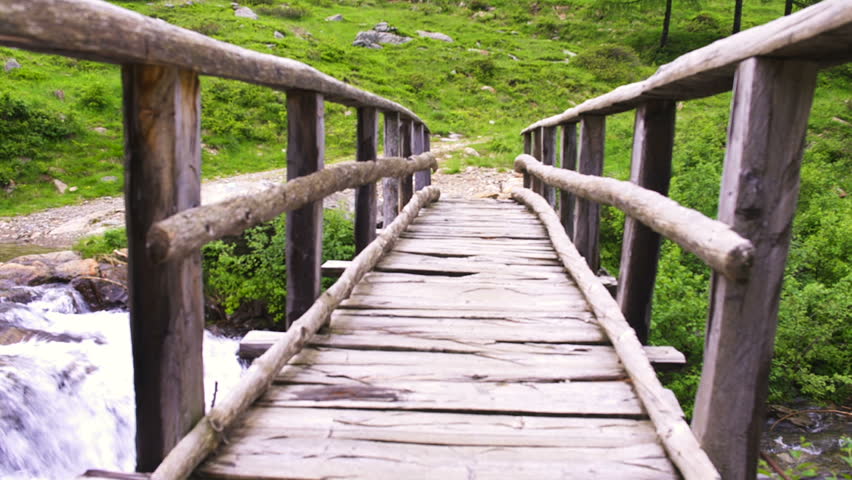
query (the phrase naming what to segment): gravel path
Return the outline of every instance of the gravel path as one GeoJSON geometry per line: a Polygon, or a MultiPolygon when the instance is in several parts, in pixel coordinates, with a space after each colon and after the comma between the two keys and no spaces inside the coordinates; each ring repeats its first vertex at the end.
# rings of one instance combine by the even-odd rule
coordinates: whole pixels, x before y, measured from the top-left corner
{"type": "MultiPolygon", "coordinates": [[[[114,197],[102,197],[75,205],[55,208],[19,217],[0,217],[0,243],[44,246],[49,247],[68,247],[82,237],[98,234],[124,225],[124,199],[114,197]]],[[[511,189],[522,184],[521,177],[511,172],[499,172],[495,169],[470,167],[457,174],[444,174],[440,170],[433,175],[433,184],[439,186],[446,197],[487,198],[506,197],[511,189]]],[[[207,181],[202,185],[202,204],[215,203],[238,195],[251,194],[285,180],[286,168],[207,181]]],[[[482,143],[485,139],[467,139],[456,136],[433,142],[432,150],[439,154],[439,163],[444,154],[461,150],[475,143],[482,143]]],[[[325,208],[340,208],[351,209],[354,202],[354,190],[347,190],[325,198],[325,208]]]]}

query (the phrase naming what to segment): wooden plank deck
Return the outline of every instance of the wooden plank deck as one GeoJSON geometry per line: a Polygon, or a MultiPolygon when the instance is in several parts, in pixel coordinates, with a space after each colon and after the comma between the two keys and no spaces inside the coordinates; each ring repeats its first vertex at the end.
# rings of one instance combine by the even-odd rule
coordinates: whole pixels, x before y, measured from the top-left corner
{"type": "Polygon", "coordinates": [[[281,371],[272,387],[227,436],[227,442],[196,471],[198,478],[235,479],[402,479],[406,478],[475,479],[625,478],[636,479],[679,478],[615,354],[577,287],[561,266],[545,232],[535,216],[514,202],[443,200],[424,210],[388,255],[369,273],[332,317],[331,325],[281,371]]]}

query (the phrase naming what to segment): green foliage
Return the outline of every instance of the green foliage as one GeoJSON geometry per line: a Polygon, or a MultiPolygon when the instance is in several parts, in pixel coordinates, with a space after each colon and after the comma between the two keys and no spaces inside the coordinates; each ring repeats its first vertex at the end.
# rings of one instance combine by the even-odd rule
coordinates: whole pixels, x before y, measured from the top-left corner
{"type": "MultiPolygon", "coordinates": [[[[209,298],[222,305],[228,314],[232,314],[244,304],[251,302],[260,302],[273,320],[278,323],[284,318],[286,301],[286,217],[282,216],[274,220],[249,229],[240,237],[224,241],[211,242],[202,249],[206,293],[209,298]]],[[[323,259],[349,260],[354,257],[354,226],[342,211],[325,210],[323,225],[323,259]]],[[[333,282],[323,281],[326,287],[333,282]]]]}
{"type": "Polygon", "coordinates": [[[636,52],[629,46],[610,44],[600,44],[579,54],[574,61],[577,65],[590,71],[602,80],[613,83],[630,83],[643,77],[645,72],[641,67],[641,62],[636,52]]]}
{"type": "Polygon", "coordinates": [[[84,238],[76,242],[72,248],[76,252],[80,254],[83,258],[94,258],[99,256],[112,254],[115,250],[127,247],[127,237],[125,228],[108,230],[101,235],[97,235],[84,238]]]}
{"type": "MultiPolygon", "coordinates": [[[[309,11],[307,8],[299,6],[281,5],[277,5],[272,7],[261,7],[257,9],[259,13],[266,15],[274,16],[286,19],[295,20],[300,19],[308,15],[309,11]]],[[[260,0],[264,3],[269,0],[260,0]]]]}
{"type": "Polygon", "coordinates": [[[48,148],[50,144],[68,137],[74,133],[78,128],[73,119],[13,97],[9,92],[0,92],[0,136],[3,140],[0,144],[0,160],[5,162],[19,157],[34,157],[43,149],[48,148]]]}

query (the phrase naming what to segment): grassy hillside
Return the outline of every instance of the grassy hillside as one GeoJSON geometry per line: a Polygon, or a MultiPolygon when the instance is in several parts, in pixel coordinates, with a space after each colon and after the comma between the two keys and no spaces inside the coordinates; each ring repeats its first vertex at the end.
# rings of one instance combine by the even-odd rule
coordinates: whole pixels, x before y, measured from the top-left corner
{"type": "MultiPolygon", "coordinates": [[[[257,21],[236,17],[229,2],[208,0],[112,2],[249,49],[297,59],[356,86],[387,97],[411,108],[438,134],[453,132],[490,138],[477,149],[486,154],[476,164],[509,168],[521,146],[519,130],[534,120],[562,111],[581,101],[652,73],[659,65],[730,33],[734,1],[675,2],[670,41],[665,49],[658,48],[663,2],[622,2],[595,0],[511,0],[421,1],[351,0],[284,3],[278,0],[251,0],[244,3],[261,16],[257,21]],[[385,20],[414,41],[377,50],[351,46],[357,33],[385,20]],[[452,43],[417,37],[416,30],[443,32],[456,40],[452,43]],[[328,22],[324,18],[342,13],[344,22],[328,22]]],[[[847,346],[852,340],[852,205],[846,193],[852,191],[852,68],[844,66],[822,73],[810,123],[800,205],[794,229],[793,247],[785,285],[772,390],[774,400],[801,394],[826,400],[845,401],[852,390],[852,355],[847,346]]],[[[120,195],[122,186],[121,93],[118,67],[0,48],[0,60],[14,58],[24,67],[0,74],[0,187],[0,215],[25,212],[104,195],[120,195]],[[51,180],[58,179],[78,190],[58,195],[51,180]]],[[[208,177],[283,167],[286,144],[285,93],[207,77],[203,81],[203,176],[208,177]]],[[[691,367],[671,379],[682,400],[693,396],[699,369],[708,291],[708,270],[671,243],[664,246],[654,312],[654,341],[674,345],[689,355],[691,367]]],[[[679,104],[672,197],[687,205],[715,216],[730,94],[679,104]]],[[[609,118],[606,175],[628,177],[633,117],[628,113],[609,118]]],[[[327,106],[328,158],[339,159],[354,152],[355,115],[353,109],[331,104],[327,106]]],[[[604,209],[603,262],[612,273],[617,272],[623,215],[612,209],[604,209]]],[[[770,21],[782,14],[784,1],[745,2],[744,28],[770,21]]]]}

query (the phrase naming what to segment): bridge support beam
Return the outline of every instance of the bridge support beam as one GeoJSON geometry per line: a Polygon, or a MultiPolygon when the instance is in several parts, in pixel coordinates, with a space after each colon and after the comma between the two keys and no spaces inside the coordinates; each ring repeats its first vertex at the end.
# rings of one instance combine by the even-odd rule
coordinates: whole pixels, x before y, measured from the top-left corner
{"type": "MultiPolygon", "coordinates": [[[[576,171],[577,167],[577,122],[567,123],[562,125],[561,168],[576,171]]],[[[560,219],[568,237],[573,239],[574,233],[574,218],[575,196],[566,191],[560,189],[559,200],[559,207],[560,219]]]]}
{"type": "MultiPolygon", "coordinates": [[[[355,196],[355,240],[356,254],[360,252],[376,238],[377,206],[376,183],[370,183],[356,189],[355,196]]],[[[378,157],[377,147],[378,137],[378,109],[365,107],[357,110],[357,146],[356,161],[362,162],[369,161],[375,161],[378,157]]]]}
{"type": "MultiPolygon", "coordinates": [[[[419,154],[428,151],[427,143],[428,141],[428,133],[425,127],[421,122],[414,125],[413,148],[413,154],[419,154]]],[[[426,187],[431,185],[431,170],[427,169],[415,173],[414,176],[415,191],[419,191],[426,187]]]]}
{"type": "MultiPolygon", "coordinates": [[[[402,151],[401,146],[400,115],[396,112],[386,112],[384,115],[384,156],[389,157],[397,157],[401,155],[402,151]]],[[[398,213],[399,191],[399,179],[395,178],[385,178],[383,181],[383,202],[382,206],[383,220],[383,227],[389,226],[396,217],[398,213]]]]}
{"type": "MultiPolygon", "coordinates": [[[[523,135],[524,146],[523,147],[523,152],[528,155],[533,155],[532,148],[532,132],[525,132],[523,135]]],[[[523,175],[523,188],[531,188],[531,177],[528,173],[524,172],[523,175]]]]}
{"type": "MultiPolygon", "coordinates": [[[[556,165],[556,127],[542,127],[542,157],[541,162],[545,165],[552,166],[556,165]]],[[[556,192],[554,188],[541,181],[541,194],[552,208],[556,208],[556,192]]]]}
{"type": "Polygon", "coordinates": [[[171,449],[205,413],[202,370],[203,308],[201,257],[198,251],[179,260],[155,264],[149,258],[146,245],[146,236],[151,225],[180,211],[200,205],[201,130],[200,88],[197,73],[169,67],[129,65],[123,67],[125,144],[125,187],[126,221],[129,249],[129,281],[130,315],[136,406],[137,472],[152,472],[171,449]]]}
{"type": "MultiPolygon", "coordinates": [[[[574,244],[593,272],[597,273],[600,267],[599,239],[600,207],[597,203],[578,198],[575,205],[574,244]]],[[[606,117],[601,115],[582,115],[581,144],[578,165],[578,172],[582,174],[599,176],[603,173],[605,138],[605,127],[606,117]]]]}
{"type": "Polygon", "coordinates": [[[692,427],[700,443],[726,480],[755,479],[760,436],[764,420],[769,372],[775,337],[779,299],[799,188],[800,169],[806,130],[816,81],[817,65],[799,61],[752,58],[741,62],[736,73],[719,209],[719,220],[725,222],[754,245],[754,261],[748,280],[736,282],[717,274],[713,275],[702,376],[697,395],[692,427]]]}
{"type": "MultiPolygon", "coordinates": [[[[536,128],[532,133],[532,156],[541,162],[543,153],[542,144],[543,146],[542,137],[543,135],[542,128],[536,128]]],[[[534,176],[530,178],[530,189],[535,193],[539,195],[543,194],[542,187],[543,183],[534,176]]]]}
{"type": "MultiPolygon", "coordinates": [[[[323,220],[322,201],[316,201],[287,214],[286,235],[286,260],[287,270],[286,321],[288,327],[309,309],[321,292],[322,224],[323,220]]],[[[325,136],[324,117],[324,100],[321,94],[303,91],[292,91],[287,93],[288,125],[287,176],[289,180],[319,171],[324,167],[325,136]]]]}
{"type": "MultiPolygon", "coordinates": [[[[622,312],[642,343],[647,345],[650,330],[651,308],[661,241],[659,234],[632,218],[627,217],[624,226],[617,299],[622,312]]],[[[635,122],[631,169],[631,182],[648,189],[667,195],[670,181],[676,112],[676,102],[672,100],[657,100],[645,103],[637,108],[635,122]]]]}
{"type": "MultiPolygon", "coordinates": [[[[414,127],[411,119],[403,119],[401,123],[401,147],[402,149],[401,156],[408,159],[413,153],[413,135],[414,127]]],[[[398,206],[398,212],[401,212],[411,199],[414,192],[413,175],[407,175],[400,179],[398,206]]]]}

